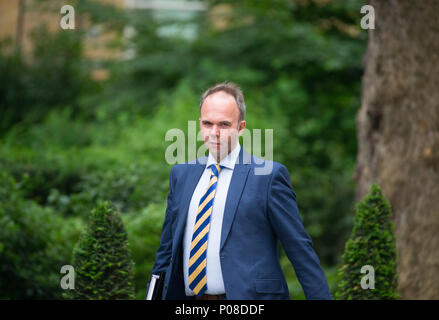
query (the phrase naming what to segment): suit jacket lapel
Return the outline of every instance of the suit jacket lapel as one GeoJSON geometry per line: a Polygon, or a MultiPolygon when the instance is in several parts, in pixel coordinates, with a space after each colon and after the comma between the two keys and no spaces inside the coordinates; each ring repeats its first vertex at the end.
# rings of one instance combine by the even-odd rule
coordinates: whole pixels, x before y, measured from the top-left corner
{"type": "Polygon", "coordinates": [[[174,238],[173,252],[177,253],[178,248],[181,246],[181,242],[183,238],[183,233],[185,229],[186,221],[189,207],[192,196],[194,191],[205,168],[207,156],[202,158],[197,159],[197,163],[189,163],[187,168],[188,172],[185,178],[186,179],[181,200],[182,201],[177,214],[176,219],[178,219],[175,233],[174,238]]]}

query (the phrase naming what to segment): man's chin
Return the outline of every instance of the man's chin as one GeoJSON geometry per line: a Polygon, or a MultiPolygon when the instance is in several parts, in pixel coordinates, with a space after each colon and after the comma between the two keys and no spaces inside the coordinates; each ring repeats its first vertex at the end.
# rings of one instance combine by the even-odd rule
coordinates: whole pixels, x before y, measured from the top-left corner
{"type": "Polygon", "coordinates": [[[216,160],[221,159],[221,160],[229,154],[228,150],[225,147],[224,150],[222,150],[219,148],[209,148],[209,151],[216,160]]]}

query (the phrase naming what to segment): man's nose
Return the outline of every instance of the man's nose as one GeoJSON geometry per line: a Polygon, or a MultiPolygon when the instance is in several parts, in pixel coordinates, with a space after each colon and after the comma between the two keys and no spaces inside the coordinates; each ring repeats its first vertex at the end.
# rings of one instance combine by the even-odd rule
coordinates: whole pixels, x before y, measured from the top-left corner
{"type": "Polygon", "coordinates": [[[214,135],[219,136],[220,132],[220,130],[219,126],[215,125],[214,126],[213,124],[211,133],[214,135]]]}

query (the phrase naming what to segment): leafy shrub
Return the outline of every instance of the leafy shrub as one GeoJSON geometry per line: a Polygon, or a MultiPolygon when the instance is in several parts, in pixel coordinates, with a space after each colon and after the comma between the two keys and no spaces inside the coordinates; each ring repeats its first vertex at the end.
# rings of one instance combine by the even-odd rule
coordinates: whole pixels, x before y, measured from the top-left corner
{"type": "Polygon", "coordinates": [[[394,299],[398,297],[396,290],[397,284],[395,240],[393,224],[391,218],[391,207],[388,201],[384,198],[378,185],[373,184],[368,195],[362,201],[358,203],[357,212],[352,233],[346,244],[343,256],[343,264],[339,270],[340,281],[336,293],[336,299],[353,299],[357,300],[364,299],[394,299]],[[359,272],[364,265],[369,265],[374,268],[375,278],[375,289],[361,289],[361,278],[365,275],[359,272]]]}
{"type": "Polygon", "coordinates": [[[83,181],[77,185],[80,192],[70,195],[73,201],[79,198],[84,199],[88,199],[86,203],[90,204],[102,200],[107,199],[113,203],[118,209],[124,212],[131,210],[139,210],[151,202],[160,202],[166,195],[166,188],[167,184],[164,172],[168,171],[168,168],[156,164],[146,165],[134,163],[128,166],[113,166],[105,170],[100,169],[93,172],[89,172],[83,177],[83,181]]]}
{"type": "Polygon", "coordinates": [[[81,222],[76,218],[70,218],[66,219],[55,213],[52,209],[42,207],[33,201],[23,199],[23,184],[18,183],[8,173],[0,172],[0,278],[0,299],[60,299],[62,291],[59,281],[61,277],[60,270],[63,265],[70,264],[71,252],[75,243],[79,237],[81,222]]]}
{"type": "Polygon", "coordinates": [[[34,123],[42,120],[49,111],[64,106],[70,106],[76,111],[80,95],[86,91],[93,92],[97,90],[97,86],[90,79],[88,73],[90,68],[82,57],[82,44],[79,33],[61,32],[52,35],[48,30],[44,25],[32,31],[33,51],[30,58],[16,53],[7,53],[8,48],[3,44],[0,48],[0,106],[2,113],[0,120],[0,133],[3,133],[17,123],[24,121],[28,123],[34,123]]]}
{"type": "Polygon", "coordinates": [[[131,258],[128,246],[127,235],[119,211],[107,202],[101,202],[97,206],[90,214],[86,230],[84,231],[73,252],[73,266],[75,269],[75,289],[70,292],[74,299],[130,299],[134,298],[134,288],[132,280],[133,262],[131,258]]]}

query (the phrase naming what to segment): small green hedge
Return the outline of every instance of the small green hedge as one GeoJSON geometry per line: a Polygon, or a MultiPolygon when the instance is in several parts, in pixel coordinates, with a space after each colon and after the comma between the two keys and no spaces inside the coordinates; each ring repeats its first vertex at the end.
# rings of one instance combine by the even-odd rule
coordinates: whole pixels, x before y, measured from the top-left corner
{"type": "MultiPolygon", "coordinates": [[[[393,224],[391,218],[392,213],[390,203],[383,197],[379,185],[373,184],[368,195],[362,201],[358,203],[352,234],[346,244],[344,253],[342,257],[343,264],[339,270],[339,284],[335,295],[335,299],[350,300],[385,299],[395,299],[399,296],[396,292],[397,283],[395,239],[393,224]],[[371,275],[370,271],[361,274],[361,268],[366,265],[372,266],[374,270],[374,288],[369,288],[363,289],[362,284],[362,278],[371,275]]],[[[370,285],[372,282],[364,280],[363,284],[370,285]]]]}
{"type": "Polygon", "coordinates": [[[133,270],[134,264],[132,260],[128,246],[127,234],[120,214],[118,210],[107,202],[100,202],[96,208],[91,211],[86,229],[82,235],[73,252],[73,266],[75,270],[75,286],[74,290],[70,291],[74,299],[97,299],[101,300],[116,299],[134,299],[133,270]]]}

